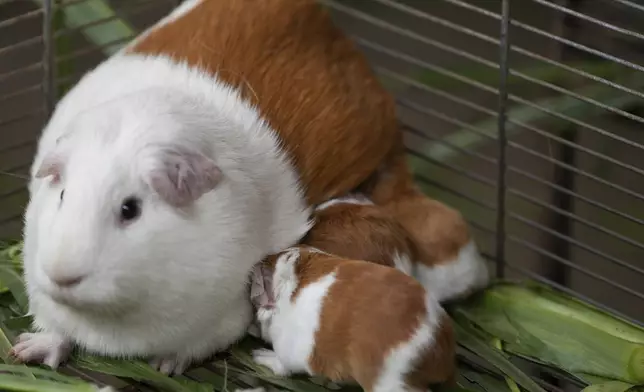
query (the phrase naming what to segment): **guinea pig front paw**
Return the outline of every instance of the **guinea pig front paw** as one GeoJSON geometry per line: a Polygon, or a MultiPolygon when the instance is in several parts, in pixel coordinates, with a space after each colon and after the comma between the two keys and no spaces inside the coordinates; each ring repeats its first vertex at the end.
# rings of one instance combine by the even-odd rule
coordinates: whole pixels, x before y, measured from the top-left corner
{"type": "Polygon", "coordinates": [[[71,341],[57,334],[41,332],[36,333],[24,333],[19,335],[17,343],[12,347],[10,354],[21,362],[38,362],[46,365],[53,369],[55,369],[68,358],[72,349],[72,345],[71,341]]]}
{"type": "Polygon", "coordinates": [[[262,365],[268,368],[273,371],[276,375],[281,376],[286,376],[290,373],[281,361],[275,352],[271,350],[265,349],[259,349],[253,351],[253,359],[256,364],[262,365]]]}
{"type": "Polygon", "coordinates": [[[153,359],[149,362],[150,366],[162,373],[168,375],[180,375],[187,369],[191,362],[189,359],[182,358],[176,357],[158,357],[153,359]]]}

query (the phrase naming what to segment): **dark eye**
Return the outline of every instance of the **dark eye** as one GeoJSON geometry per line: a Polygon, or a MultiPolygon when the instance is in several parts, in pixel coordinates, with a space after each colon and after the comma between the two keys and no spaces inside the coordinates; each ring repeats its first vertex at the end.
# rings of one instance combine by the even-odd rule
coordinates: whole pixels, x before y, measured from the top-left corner
{"type": "Polygon", "coordinates": [[[60,194],[60,200],[62,203],[64,196],[64,192],[66,191],[62,190],[60,194]]]}
{"type": "Polygon", "coordinates": [[[138,198],[132,197],[128,197],[122,202],[120,210],[120,219],[125,222],[135,220],[140,214],[140,208],[141,202],[138,198]]]}

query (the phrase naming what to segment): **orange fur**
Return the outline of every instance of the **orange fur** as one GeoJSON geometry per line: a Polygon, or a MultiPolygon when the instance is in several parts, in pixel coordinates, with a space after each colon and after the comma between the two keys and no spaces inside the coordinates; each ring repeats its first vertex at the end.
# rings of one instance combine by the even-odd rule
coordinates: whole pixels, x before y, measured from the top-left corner
{"type": "Polygon", "coordinates": [[[409,234],[392,215],[382,208],[375,205],[346,204],[334,205],[320,211],[316,211],[314,215],[315,224],[303,239],[302,243],[345,258],[369,261],[378,264],[394,267],[393,258],[395,254],[406,255],[412,260],[417,260],[421,257],[409,234]]]}
{"type": "Polygon", "coordinates": [[[367,185],[362,189],[372,201],[394,216],[411,235],[415,244],[424,255],[418,261],[430,266],[441,264],[454,260],[460,250],[471,241],[471,237],[468,225],[460,212],[436,200],[431,199],[422,193],[414,183],[406,161],[405,155],[401,152],[384,165],[378,173],[374,174],[367,185]]]}

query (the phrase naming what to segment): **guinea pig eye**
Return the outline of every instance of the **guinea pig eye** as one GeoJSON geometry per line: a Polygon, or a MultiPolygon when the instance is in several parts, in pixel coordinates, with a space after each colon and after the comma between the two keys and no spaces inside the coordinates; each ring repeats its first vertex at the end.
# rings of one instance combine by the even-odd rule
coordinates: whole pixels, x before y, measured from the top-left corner
{"type": "Polygon", "coordinates": [[[126,222],[131,221],[135,219],[140,215],[141,211],[140,206],[141,202],[140,199],[133,197],[128,197],[122,202],[120,210],[120,217],[121,221],[126,222]]]}
{"type": "Polygon", "coordinates": [[[63,189],[60,194],[60,200],[62,203],[64,196],[64,189],[63,189]]]}

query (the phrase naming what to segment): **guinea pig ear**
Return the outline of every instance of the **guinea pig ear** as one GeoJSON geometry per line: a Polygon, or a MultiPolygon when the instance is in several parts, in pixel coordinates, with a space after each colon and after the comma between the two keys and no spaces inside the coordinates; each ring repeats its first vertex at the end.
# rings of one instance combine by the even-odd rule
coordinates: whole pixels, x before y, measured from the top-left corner
{"type": "Polygon", "coordinates": [[[152,188],[169,204],[176,207],[184,207],[194,202],[204,194],[214,189],[221,179],[222,173],[214,161],[199,152],[186,149],[169,148],[162,148],[158,153],[154,167],[149,174],[149,182],[152,188]]]}
{"type": "Polygon", "coordinates": [[[255,265],[251,271],[250,278],[251,276],[250,298],[251,302],[257,309],[264,308],[272,308],[275,302],[272,284],[272,271],[262,262],[255,265]]]}
{"type": "Polygon", "coordinates": [[[38,168],[35,172],[34,177],[37,178],[43,178],[53,176],[52,183],[58,183],[60,180],[63,164],[62,160],[58,154],[50,153],[46,155],[38,168]]]}

